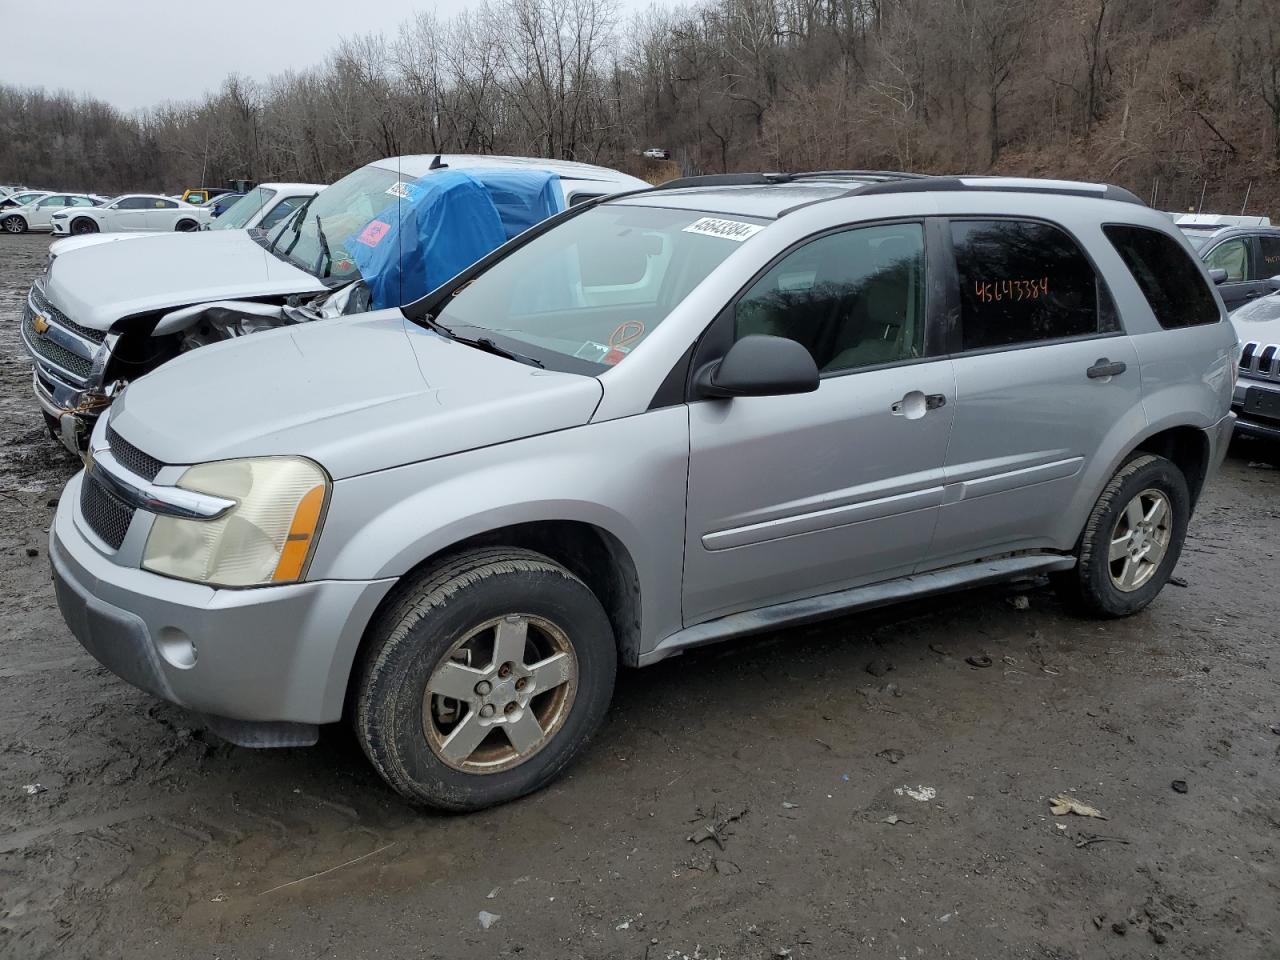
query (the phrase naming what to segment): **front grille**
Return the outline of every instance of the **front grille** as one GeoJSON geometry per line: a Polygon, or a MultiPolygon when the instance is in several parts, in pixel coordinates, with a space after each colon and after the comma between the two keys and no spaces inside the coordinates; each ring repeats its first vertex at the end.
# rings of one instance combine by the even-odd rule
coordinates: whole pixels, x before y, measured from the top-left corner
{"type": "Polygon", "coordinates": [[[34,323],[35,315],[29,306],[24,310],[23,325],[24,339],[37,358],[69,372],[82,380],[87,380],[92,371],[92,360],[78,355],[36,332],[34,323]]]}
{"type": "Polygon", "coordinates": [[[153,481],[163,467],[162,462],[144,453],[124,439],[109,424],[106,436],[107,444],[116,460],[127,469],[148,481],[153,481]]]}
{"type": "Polygon", "coordinates": [[[60,310],[51,304],[41,287],[37,284],[31,287],[31,299],[37,309],[46,316],[49,321],[70,331],[85,339],[100,345],[105,340],[105,332],[92,329],[79,324],[71,320],[60,310]]]}
{"type": "Polygon", "coordinates": [[[1280,361],[1276,356],[1280,351],[1280,345],[1273,344],[1265,345],[1255,342],[1244,343],[1239,363],[1239,368],[1241,375],[1248,378],[1280,381],[1280,361]]]}
{"type": "Polygon", "coordinates": [[[92,531],[114,550],[118,550],[122,544],[134,515],[135,510],[104,489],[92,476],[86,474],[82,482],[80,508],[86,522],[92,531]]]}

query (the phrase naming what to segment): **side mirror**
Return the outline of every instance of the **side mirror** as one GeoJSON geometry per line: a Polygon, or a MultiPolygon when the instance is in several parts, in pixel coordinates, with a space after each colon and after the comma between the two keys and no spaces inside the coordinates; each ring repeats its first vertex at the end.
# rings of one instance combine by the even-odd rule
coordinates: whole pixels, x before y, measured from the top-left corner
{"type": "Polygon", "coordinates": [[[1208,271],[1211,281],[1216,285],[1222,285],[1228,278],[1227,270],[1220,268],[1213,268],[1208,271]]]}
{"type": "Polygon", "coordinates": [[[1272,291],[1280,292],[1280,275],[1270,277],[1267,282],[1272,291]]]}
{"type": "Polygon", "coordinates": [[[722,359],[706,365],[696,374],[695,383],[698,396],[704,398],[722,398],[756,396],[774,396],[813,392],[819,387],[819,370],[807,349],[797,342],[786,338],[764,335],[749,335],[735,342],[722,359]]]}

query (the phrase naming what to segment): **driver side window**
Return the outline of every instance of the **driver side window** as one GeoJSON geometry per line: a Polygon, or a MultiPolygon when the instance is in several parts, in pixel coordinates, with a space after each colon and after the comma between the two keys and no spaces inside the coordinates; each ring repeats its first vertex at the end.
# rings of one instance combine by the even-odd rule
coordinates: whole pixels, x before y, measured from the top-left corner
{"type": "Polygon", "coordinates": [[[1205,259],[1206,269],[1222,269],[1226,271],[1228,283],[1248,280],[1248,248],[1246,239],[1240,238],[1225,241],[1215,248],[1205,259]]]}
{"type": "Polygon", "coordinates": [[[917,222],[852,229],[818,238],[790,253],[755,283],[739,301],[735,310],[735,340],[751,334],[765,334],[793,339],[806,348],[824,375],[921,357],[924,351],[925,320],[923,227],[917,222]]]}

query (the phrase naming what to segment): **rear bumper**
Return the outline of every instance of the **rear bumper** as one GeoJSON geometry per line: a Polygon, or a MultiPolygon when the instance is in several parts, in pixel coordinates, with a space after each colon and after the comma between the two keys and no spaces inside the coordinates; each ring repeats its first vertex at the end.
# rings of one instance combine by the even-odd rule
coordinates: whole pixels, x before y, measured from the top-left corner
{"type": "Polygon", "coordinates": [[[248,746],[284,746],[314,742],[316,725],[341,719],[350,669],[366,624],[394,581],[324,581],[240,590],[217,589],[176,580],[118,564],[81,533],[79,511],[81,474],[70,481],[60,501],[51,532],[49,551],[58,603],[68,627],[87,651],[121,679],[157,697],[208,716],[215,733],[248,746]]]}

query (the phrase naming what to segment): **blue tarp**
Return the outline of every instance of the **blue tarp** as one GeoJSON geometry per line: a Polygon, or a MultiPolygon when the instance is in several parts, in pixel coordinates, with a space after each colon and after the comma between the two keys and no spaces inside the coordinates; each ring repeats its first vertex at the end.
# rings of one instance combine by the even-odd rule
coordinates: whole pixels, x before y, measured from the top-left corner
{"type": "Polygon", "coordinates": [[[527,228],[563,209],[563,200],[557,176],[544,171],[476,170],[465,171],[444,169],[426,175],[411,183],[396,185],[397,198],[344,243],[369,287],[373,309],[399,306],[420,298],[527,228]]]}
{"type": "Polygon", "coordinates": [[[559,176],[541,171],[493,169],[477,169],[470,171],[472,176],[485,186],[493,200],[509,239],[564,209],[563,193],[559,185],[559,176]]]}

